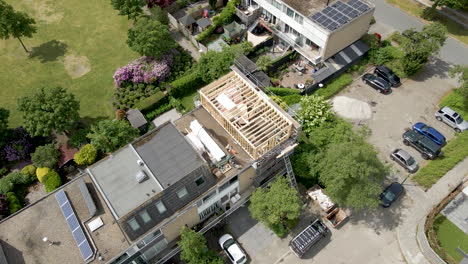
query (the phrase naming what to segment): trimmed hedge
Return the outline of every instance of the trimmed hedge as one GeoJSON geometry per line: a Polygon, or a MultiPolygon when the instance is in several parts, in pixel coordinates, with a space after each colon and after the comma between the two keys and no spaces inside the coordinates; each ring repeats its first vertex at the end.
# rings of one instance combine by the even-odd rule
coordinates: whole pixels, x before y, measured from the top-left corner
{"type": "Polygon", "coordinates": [[[173,107],[170,103],[166,103],[153,110],[145,115],[146,119],[148,120],[152,120],[158,116],[159,115],[172,109],[173,107]]]}
{"type": "Polygon", "coordinates": [[[339,92],[344,88],[353,82],[353,77],[349,74],[343,74],[322,88],[318,89],[314,94],[319,96],[323,96],[326,99],[328,99],[339,92]]]}
{"type": "Polygon", "coordinates": [[[291,95],[281,96],[280,98],[288,105],[290,106],[295,104],[300,103],[302,96],[299,94],[293,94],[291,95]]]}
{"type": "Polygon", "coordinates": [[[195,91],[204,85],[205,85],[205,83],[199,75],[197,71],[192,71],[192,72],[186,75],[181,77],[170,84],[171,88],[169,89],[169,93],[172,97],[176,98],[180,98],[195,91]]]}
{"type": "Polygon", "coordinates": [[[300,94],[300,91],[295,89],[288,88],[274,87],[267,87],[266,89],[270,91],[276,95],[279,96],[286,96],[291,95],[300,94]]]}
{"type": "Polygon", "coordinates": [[[55,171],[52,170],[44,176],[43,181],[45,188],[45,189],[47,192],[51,192],[53,191],[62,185],[62,182],[59,174],[55,171]]]}
{"type": "Polygon", "coordinates": [[[142,113],[146,113],[156,108],[160,105],[166,103],[168,100],[165,93],[160,91],[159,91],[154,94],[146,98],[145,98],[135,105],[135,108],[138,108],[142,113]]]}

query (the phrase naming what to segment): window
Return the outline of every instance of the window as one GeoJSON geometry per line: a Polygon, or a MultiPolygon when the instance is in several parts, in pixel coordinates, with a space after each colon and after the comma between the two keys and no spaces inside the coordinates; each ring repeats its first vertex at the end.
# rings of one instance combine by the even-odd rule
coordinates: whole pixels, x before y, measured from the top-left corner
{"type": "Polygon", "coordinates": [[[303,17],[300,15],[296,13],[294,18],[296,22],[297,22],[302,25],[303,23],[303,17]]]}
{"type": "Polygon", "coordinates": [[[145,224],[151,221],[151,218],[147,211],[148,210],[144,210],[140,212],[139,215],[145,224]]]}
{"type": "Polygon", "coordinates": [[[128,222],[127,222],[129,226],[130,226],[133,231],[138,231],[136,230],[140,229],[140,226],[135,218],[130,219],[128,222]]]}
{"type": "Polygon", "coordinates": [[[184,186],[183,188],[177,191],[177,195],[179,198],[180,199],[186,198],[188,196],[188,192],[186,188],[184,186]]]}
{"type": "Polygon", "coordinates": [[[216,195],[216,190],[212,192],[204,197],[203,200],[204,204],[206,202],[216,195]]]}
{"type": "Polygon", "coordinates": [[[230,184],[231,183],[227,182],[225,183],[220,187],[219,188],[219,192],[221,192],[230,186],[230,184]]]}
{"type": "Polygon", "coordinates": [[[278,0],[273,0],[273,6],[274,6],[280,10],[282,9],[282,4],[277,1],[278,0]]]}
{"type": "Polygon", "coordinates": [[[238,180],[238,176],[237,176],[233,177],[233,178],[229,180],[229,184],[231,185],[237,182],[238,180]]]}
{"type": "Polygon", "coordinates": [[[195,184],[198,186],[201,186],[204,182],[205,184],[205,180],[203,176],[201,176],[195,180],[195,184]]]}
{"type": "Polygon", "coordinates": [[[295,13],[294,12],[292,9],[288,8],[287,7],[286,13],[289,17],[293,18],[295,13]]]}
{"type": "Polygon", "coordinates": [[[159,213],[161,214],[165,212],[166,212],[166,208],[162,202],[163,201],[160,201],[155,204],[155,205],[158,210],[159,213]]]}

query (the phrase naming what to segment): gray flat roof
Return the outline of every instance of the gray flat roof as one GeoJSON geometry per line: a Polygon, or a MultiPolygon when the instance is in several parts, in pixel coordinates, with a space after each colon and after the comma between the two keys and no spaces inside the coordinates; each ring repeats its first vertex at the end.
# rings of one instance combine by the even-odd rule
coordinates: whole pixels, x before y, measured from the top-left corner
{"type": "Polygon", "coordinates": [[[172,123],[168,122],[155,131],[150,133],[133,143],[133,145],[138,153],[145,162],[164,189],[172,185],[183,178],[187,175],[205,164],[199,155],[190,144],[172,123]]]}
{"type": "Polygon", "coordinates": [[[123,148],[115,152],[89,168],[90,172],[109,203],[117,219],[123,216],[142,204],[154,195],[162,191],[162,189],[155,179],[151,176],[151,172],[147,170],[144,166],[140,166],[137,162],[139,158],[135,151],[133,150],[131,145],[128,145],[123,148]],[[138,183],[135,176],[141,171],[145,171],[148,177],[145,181],[138,183]]]}

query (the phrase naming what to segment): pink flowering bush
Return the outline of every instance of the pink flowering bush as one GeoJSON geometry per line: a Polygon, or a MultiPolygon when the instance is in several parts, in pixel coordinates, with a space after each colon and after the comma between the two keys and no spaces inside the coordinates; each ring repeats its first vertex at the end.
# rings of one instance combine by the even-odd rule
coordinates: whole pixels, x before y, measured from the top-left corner
{"type": "Polygon", "coordinates": [[[151,57],[142,57],[136,60],[131,62],[127,65],[118,69],[113,76],[116,87],[121,87],[125,84],[131,83],[136,84],[152,84],[158,81],[164,81],[170,74],[171,66],[173,62],[173,54],[168,54],[162,56],[160,60],[156,60],[151,57]]]}

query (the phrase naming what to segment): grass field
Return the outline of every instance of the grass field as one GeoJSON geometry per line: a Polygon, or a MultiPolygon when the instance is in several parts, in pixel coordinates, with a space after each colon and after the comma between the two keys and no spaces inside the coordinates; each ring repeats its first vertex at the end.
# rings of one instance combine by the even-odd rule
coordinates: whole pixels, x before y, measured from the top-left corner
{"type": "Polygon", "coordinates": [[[462,260],[462,256],[455,248],[460,247],[464,252],[468,252],[468,236],[454,224],[443,215],[439,214],[436,218],[434,222],[434,229],[436,232],[439,244],[446,253],[451,257],[456,260],[456,264],[462,260]]]}
{"type": "MultiPolygon", "coordinates": [[[[455,22],[442,15],[436,14],[434,21],[437,21],[443,24],[447,29],[449,34],[465,44],[468,44],[468,30],[463,28],[462,26],[455,22]]],[[[398,7],[403,10],[427,22],[431,22],[421,18],[421,15],[425,7],[421,4],[417,3],[412,0],[387,0],[387,2],[398,7]]]]}
{"type": "Polygon", "coordinates": [[[130,24],[125,17],[118,16],[116,11],[111,8],[110,1],[74,0],[65,1],[51,0],[20,1],[7,0],[15,9],[26,12],[36,20],[38,31],[32,38],[23,40],[28,49],[32,51],[29,56],[23,49],[17,39],[0,40],[0,106],[10,109],[10,127],[21,125],[21,115],[16,109],[17,98],[30,94],[35,88],[53,86],[61,86],[68,89],[75,94],[81,105],[80,115],[87,119],[113,117],[111,99],[114,87],[112,77],[117,68],[139,56],[126,46],[126,33],[130,24]]]}

